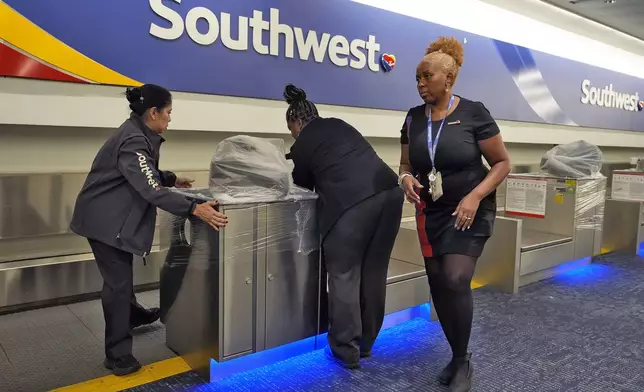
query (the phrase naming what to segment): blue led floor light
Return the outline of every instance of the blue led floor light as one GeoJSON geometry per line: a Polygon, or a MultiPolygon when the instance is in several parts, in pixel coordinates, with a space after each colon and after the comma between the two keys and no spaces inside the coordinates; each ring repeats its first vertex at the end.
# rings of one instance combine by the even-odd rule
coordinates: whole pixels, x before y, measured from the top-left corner
{"type": "MultiPolygon", "coordinates": [[[[210,382],[215,382],[239,373],[252,370],[266,366],[317,350],[323,349],[327,344],[327,334],[324,333],[274,348],[251,354],[228,361],[222,362],[218,362],[213,359],[210,362],[210,382]]],[[[384,320],[382,330],[388,329],[417,318],[421,318],[430,321],[430,303],[425,303],[417,306],[392,313],[386,316],[384,320]]]]}

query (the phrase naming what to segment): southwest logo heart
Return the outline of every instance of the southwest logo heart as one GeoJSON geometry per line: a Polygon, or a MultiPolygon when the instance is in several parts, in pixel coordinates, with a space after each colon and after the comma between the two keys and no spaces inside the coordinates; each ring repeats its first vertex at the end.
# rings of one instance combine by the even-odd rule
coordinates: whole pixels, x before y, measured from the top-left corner
{"type": "Polygon", "coordinates": [[[395,55],[385,53],[381,55],[380,63],[381,62],[382,67],[385,72],[389,72],[393,70],[396,64],[396,59],[395,55]]]}
{"type": "Polygon", "coordinates": [[[639,101],[637,107],[638,111],[643,111],[644,109],[644,101],[639,101]]]}

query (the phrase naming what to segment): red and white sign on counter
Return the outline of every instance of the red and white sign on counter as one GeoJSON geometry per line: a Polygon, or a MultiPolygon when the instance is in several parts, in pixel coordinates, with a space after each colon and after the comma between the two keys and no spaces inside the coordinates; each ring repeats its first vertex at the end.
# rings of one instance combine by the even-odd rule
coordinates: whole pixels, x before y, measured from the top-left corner
{"type": "Polygon", "coordinates": [[[627,171],[621,172],[617,171],[613,173],[611,193],[611,198],[616,199],[623,200],[644,201],[644,173],[638,172],[631,172],[627,171]]]}
{"type": "Polygon", "coordinates": [[[537,218],[545,218],[546,211],[547,181],[542,179],[535,179],[511,177],[506,180],[507,187],[506,190],[506,197],[505,210],[506,214],[514,215],[537,218]]]}

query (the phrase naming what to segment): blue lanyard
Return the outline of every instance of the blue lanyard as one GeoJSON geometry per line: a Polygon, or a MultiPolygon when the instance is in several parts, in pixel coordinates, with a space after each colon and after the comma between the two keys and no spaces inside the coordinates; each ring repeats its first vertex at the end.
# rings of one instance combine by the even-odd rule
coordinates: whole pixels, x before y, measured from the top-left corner
{"type": "Polygon", "coordinates": [[[436,136],[436,140],[433,140],[432,131],[432,127],[431,108],[428,115],[427,141],[430,158],[432,163],[432,167],[435,168],[435,161],[436,151],[438,144],[442,131],[445,120],[449,114],[451,108],[453,104],[455,99],[453,94],[450,99],[446,114],[442,120],[436,136]]]}

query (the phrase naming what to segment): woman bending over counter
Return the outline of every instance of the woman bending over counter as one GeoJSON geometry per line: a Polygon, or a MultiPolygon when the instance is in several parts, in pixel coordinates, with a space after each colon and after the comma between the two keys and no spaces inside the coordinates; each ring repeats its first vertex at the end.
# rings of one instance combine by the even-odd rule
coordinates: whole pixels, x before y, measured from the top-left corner
{"type": "Polygon", "coordinates": [[[295,164],[293,175],[295,184],[316,191],[319,196],[317,208],[323,255],[328,275],[328,287],[330,328],[328,336],[327,355],[345,367],[352,369],[358,368],[360,359],[371,356],[372,348],[383,322],[389,260],[400,225],[404,195],[398,186],[396,173],[381,160],[371,146],[355,128],[340,119],[320,117],[315,105],[307,99],[305,92],[289,84],[283,93],[289,106],[286,115],[287,126],[295,140],[289,155],[295,164]]]}

